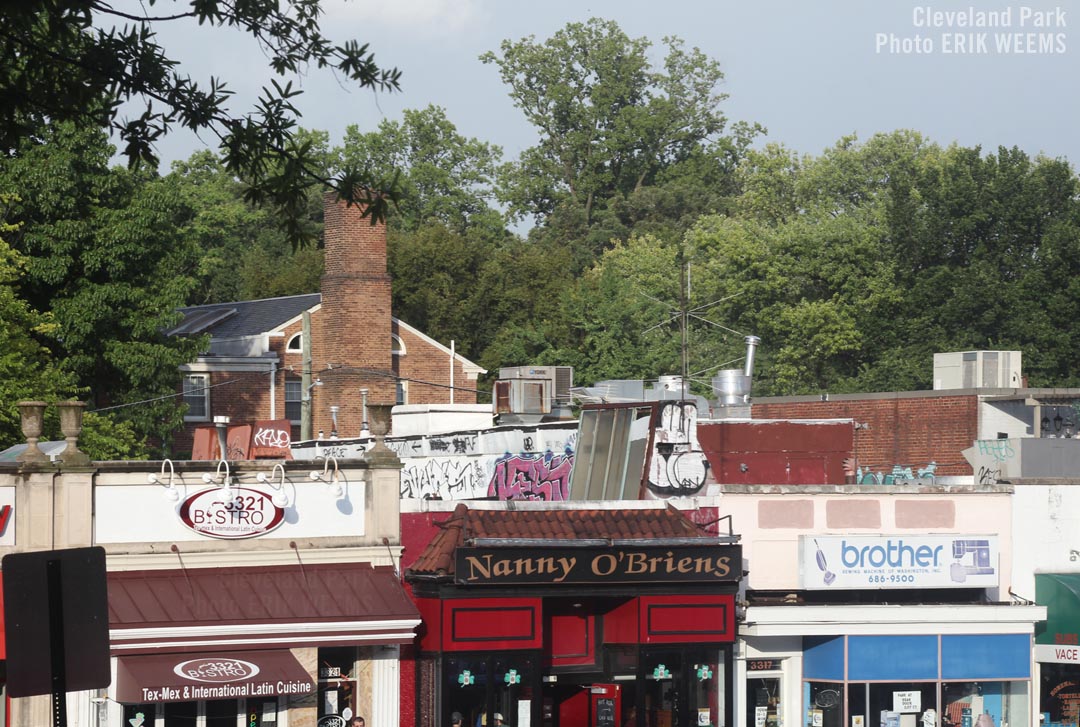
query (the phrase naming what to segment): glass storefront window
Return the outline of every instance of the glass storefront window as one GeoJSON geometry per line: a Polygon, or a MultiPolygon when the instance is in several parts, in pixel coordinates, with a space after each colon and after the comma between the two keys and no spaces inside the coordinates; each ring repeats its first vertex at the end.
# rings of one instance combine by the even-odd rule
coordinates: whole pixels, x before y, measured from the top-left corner
{"type": "Polygon", "coordinates": [[[683,676],[683,663],[682,654],[678,652],[652,653],[642,660],[645,671],[644,708],[647,727],[670,727],[683,725],[682,713],[686,706],[680,703],[678,683],[683,676]]]}
{"type": "Polygon", "coordinates": [[[234,699],[230,700],[214,700],[205,702],[205,727],[235,727],[237,722],[238,702],[234,699]]]}
{"type": "Polygon", "coordinates": [[[942,684],[942,727],[1028,727],[1029,701],[1027,682],[993,681],[972,681],[968,682],[946,682],[942,684]]]}
{"type": "Polygon", "coordinates": [[[1040,711],[1043,716],[1043,727],[1078,727],[1080,723],[1080,671],[1075,666],[1067,664],[1043,663],[1041,669],[1040,711]]]}
{"type": "Polygon", "coordinates": [[[520,727],[531,724],[532,705],[535,698],[533,687],[533,659],[523,656],[495,659],[492,671],[494,675],[494,698],[493,713],[502,715],[502,724],[496,723],[496,727],[520,727]]]}
{"type": "Polygon", "coordinates": [[[692,719],[692,724],[698,727],[717,727],[723,723],[725,691],[726,682],[723,663],[716,656],[709,661],[702,660],[697,663],[692,664],[687,676],[690,681],[688,692],[688,709],[692,719]]]}
{"type": "Polygon", "coordinates": [[[884,727],[937,727],[937,682],[898,682],[896,683],[872,683],[867,686],[848,684],[849,693],[858,688],[868,693],[867,701],[866,724],[870,727],[877,725],[884,727]],[[924,718],[932,723],[929,725],[924,724],[924,718]]]}
{"type": "Polygon", "coordinates": [[[486,695],[490,680],[487,660],[482,658],[455,658],[447,658],[443,665],[444,694],[448,697],[444,703],[445,712],[440,724],[449,724],[451,712],[460,712],[464,718],[464,727],[482,727],[486,722],[486,695]]]}
{"type": "Polygon", "coordinates": [[[198,702],[176,702],[162,704],[162,710],[164,718],[164,727],[190,727],[196,724],[196,720],[198,715],[198,702]]]}
{"type": "Polygon", "coordinates": [[[804,703],[807,708],[803,724],[807,727],[843,727],[843,703],[844,687],[843,683],[825,682],[804,682],[804,703]]]}

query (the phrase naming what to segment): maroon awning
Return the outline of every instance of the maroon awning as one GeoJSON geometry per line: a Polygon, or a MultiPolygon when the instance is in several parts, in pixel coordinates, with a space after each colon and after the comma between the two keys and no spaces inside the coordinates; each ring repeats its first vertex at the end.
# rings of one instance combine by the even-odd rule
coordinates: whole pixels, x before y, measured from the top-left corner
{"type": "Polygon", "coordinates": [[[411,644],[421,618],[391,567],[374,567],[369,563],[329,563],[298,565],[290,566],[257,566],[108,572],[110,645],[113,655],[148,653],[275,649],[332,645],[411,644]]]}
{"type": "Polygon", "coordinates": [[[315,683],[311,676],[288,650],[208,653],[164,654],[144,656],[122,656],[117,661],[116,701],[129,704],[181,701],[267,697],[285,695],[305,696],[314,693],[315,683]]]}

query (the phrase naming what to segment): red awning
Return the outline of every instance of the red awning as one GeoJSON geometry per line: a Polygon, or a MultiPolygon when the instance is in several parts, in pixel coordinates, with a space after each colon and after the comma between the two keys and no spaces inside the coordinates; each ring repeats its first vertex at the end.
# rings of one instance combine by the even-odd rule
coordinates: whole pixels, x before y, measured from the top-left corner
{"type": "Polygon", "coordinates": [[[369,563],[299,563],[293,566],[261,566],[108,572],[110,645],[113,655],[148,653],[275,649],[329,645],[404,644],[413,642],[421,617],[390,567],[374,567],[369,563]]]}
{"type": "Polygon", "coordinates": [[[314,693],[315,685],[312,677],[288,650],[268,650],[261,651],[139,656],[125,656],[118,659],[116,683],[116,701],[129,704],[181,701],[266,697],[284,695],[306,696],[314,693]]]}

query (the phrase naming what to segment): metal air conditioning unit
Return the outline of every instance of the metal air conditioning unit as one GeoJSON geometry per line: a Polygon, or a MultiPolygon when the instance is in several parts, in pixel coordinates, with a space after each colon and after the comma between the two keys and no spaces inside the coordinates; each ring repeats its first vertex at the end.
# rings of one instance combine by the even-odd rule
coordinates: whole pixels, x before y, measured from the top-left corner
{"type": "Polygon", "coordinates": [[[573,368],[568,366],[523,366],[502,368],[499,372],[499,380],[495,382],[495,414],[522,414],[541,415],[551,413],[553,406],[568,406],[571,402],[571,389],[573,385],[573,368]]]}
{"type": "Polygon", "coordinates": [[[934,353],[934,390],[991,388],[996,389],[1023,388],[1021,351],[965,351],[965,352],[934,353]]]}

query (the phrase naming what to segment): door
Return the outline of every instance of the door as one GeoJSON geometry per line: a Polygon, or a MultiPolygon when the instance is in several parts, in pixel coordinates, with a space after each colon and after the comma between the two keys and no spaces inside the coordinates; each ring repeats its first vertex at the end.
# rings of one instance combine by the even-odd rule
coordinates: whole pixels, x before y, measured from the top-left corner
{"type": "Polygon", "coordinates": [[[616,684],[593,684],[590,688],[590,717],[588,723],[589,727],[621,727],[621,687],[616,684]]]}

